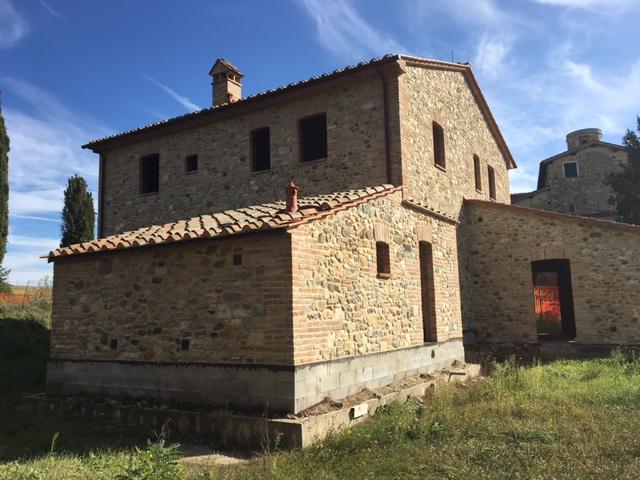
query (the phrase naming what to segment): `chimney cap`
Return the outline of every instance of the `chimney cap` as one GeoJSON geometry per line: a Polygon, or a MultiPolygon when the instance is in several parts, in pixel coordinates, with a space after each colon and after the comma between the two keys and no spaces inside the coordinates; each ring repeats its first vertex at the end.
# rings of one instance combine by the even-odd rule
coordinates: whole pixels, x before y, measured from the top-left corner
{"type": "Polygon", "coordinates": [[[213,76],[215,74],[220,73],[226,71],[230,71],[237,75],[240,79],[244,77],[244,74],[234,65],[226,60],[222,58],[218,58],[214,63],[210,70],[209,75],[213,76]]]}
{"type": "Polygon", "coordinates": [[[298,211],[298,188],[294,182],[292,178],[286,189],[286,200],[285,213],[294,213],[298,211]]]}

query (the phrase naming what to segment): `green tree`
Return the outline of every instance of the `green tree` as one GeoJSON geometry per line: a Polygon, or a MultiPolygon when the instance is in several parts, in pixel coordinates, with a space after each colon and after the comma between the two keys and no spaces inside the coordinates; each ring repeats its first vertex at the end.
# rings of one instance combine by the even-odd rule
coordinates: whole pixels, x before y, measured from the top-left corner
{"type": "Polygon", "coordinates": [[[0,105],[0,265],[2,262],[6,253],[8,230],[8,208],[9,192],[8,169],[8,155],[10,147],[9,137],[6,131],[4,120],[0,105]]]}
{"type": "Polygon", "coordinates": [[[623,143],[628,153],[629,159],[629,163],[619,172],[612,173],[607,176],[607,180],[614,192],[614,194],[611,200],[617,207],[618,214],[623,222],[634,224],[640,224],[640,121],[640,117],[637,117],[637,133],[628,129],[623,139],[623,143]]]}
{"type": "Polygon", "coordinates": [[[90,241],[94,239],[94,230],[95,214],[92,195],[88,190],[88,186],[84,178],[74,175],[68,179],[67,188],[64,193],[65,200],[62,215],[62,219],[63,223],[61,228],[62,234],[60,246],[65,247],[74,244],[90,241]]]}

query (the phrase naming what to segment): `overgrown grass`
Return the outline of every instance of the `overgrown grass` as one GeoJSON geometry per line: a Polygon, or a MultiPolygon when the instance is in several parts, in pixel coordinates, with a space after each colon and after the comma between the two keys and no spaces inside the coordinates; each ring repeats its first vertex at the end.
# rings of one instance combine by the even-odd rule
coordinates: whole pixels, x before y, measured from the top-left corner
{"type": "Polygon", "coordinates": [[[609,358],[585,361],[564,361],[528,368],[519,367],[512,362],[497,366],[491,379],[471,386],[443,387],[427,398],[388,406],[371,420],[352,430],[333,435],[314,447],[302,451],[265,453],[249,464],[224,467],[181,467],[177,462],[178,450],[156,441],[146,444],[146,437],[155,438],[151,431],[133,435],[115,427],[81,419],[65,419],[52,415],[37,416],[23,409],[15,392],[41,388],[41,377],[35,374],[32,381],[17,381],[20,372],[40,372],[46,357],[47,333],[29,322],[43,323],[35,318],[0,320],[0,375],[8,371],[12,380],[6,383],[13,391],[0,399],[0,480],[97,479],[141,480],[218,479],[242,480],[259,479],[397,479],[640,479],[640,359],[631,354],[615,353],[609,358]],[[10,332],[21,347],[6,350],[9,343],[4,332],[10,332]]]}

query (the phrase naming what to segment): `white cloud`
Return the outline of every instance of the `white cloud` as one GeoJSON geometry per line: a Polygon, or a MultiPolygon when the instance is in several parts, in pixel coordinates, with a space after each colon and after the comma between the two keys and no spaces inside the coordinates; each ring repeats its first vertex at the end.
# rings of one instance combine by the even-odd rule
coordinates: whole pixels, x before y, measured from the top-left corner
{"type": "Polygon", "coordinates": [[[44,0],[39,1],[43,7],[52,15],[56,17],[61,19],[62,17],[51,5],[44,0]]]}
{"type": "Polygon", "coordinates": [[[8,237],[8,244],[18,247],[35,247],[41,250],[45,253],[58,247],[61,240],[53,238],[31,237],[32,236],[14,235],[10,234],[8,237]]]}
{"type": "Polygon", "coordinates": [[[0,0],[0,48],[10,48],[17,44],[29,31],[28,25],[21,15],[14,8],[10,0],[0,0]]]}
{"type": "Polygon", "coordinates": [[[502,74],[504,70],[506,58],[512,48],[514,37],[506,34],[495,36],[484,33],[478,42],[473,62],[474,67],[483,73],[490,76],[497,76],[502,74]]]}
{"type": "Polygon", "coordinates": [[[195,111],[203,109],[196,104],[191,101],[190,99],[179,94],[172,89],[146,74],[142,73],[141,72],[141,76],[147,80],[160,88],[189,111],[195,111]]]}
{"type": "Polygon", "coordinates": [[[357,12],[347,0],[302,0],[307,14],[315,21],[317,39],[324,48],[346,61],[361,59],[375,55],[381,56],[387,53],[403,53],[405,49],[392,38],[375,29],[357,12]]]}
{"type": "Polygon", "coordinates": [[[3,114],[10,139],[9,168],[10,197],[9,202],[11,229],[5,266],[12,269],[10,280],[17,283],[23,283],[28,280],[34,281],[51,271],[44,261],[37,257],[49,251],[53,241],[49,239],[29,239],[29,237],[13,235],[15,223],[21,220],[40,220],[46,222],[57,222],[63,205],[63,193],[68,177],[77,172],[87,180],[92,191],[96,192],[98,172],[98,158],[92,153],[81,149],[81,145],[91,139],[109,134],[111,130],[90,117],[75,114],[42,89],[23,81],[11,78],[0,78],[0,83],[5,91],[3,114]],[[26,106],[19,108],[14,107],[16,97],[22,100],[26,106]]]}
{"type": "Polygon", "coordinates": [[[534,0],[536,3],[555,6],[574,8],[579,8],[589,10],[595,13],[599,13],[617,11],[621,13],[623,12],[633,5],[634,0],[534,0]]]}

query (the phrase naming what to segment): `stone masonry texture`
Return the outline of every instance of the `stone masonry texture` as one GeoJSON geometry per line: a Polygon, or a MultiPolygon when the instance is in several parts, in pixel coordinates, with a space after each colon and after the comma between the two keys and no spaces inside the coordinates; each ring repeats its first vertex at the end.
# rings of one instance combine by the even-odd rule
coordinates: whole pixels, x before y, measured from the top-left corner
{"type": "Polygon", "coordinates": [[[546,186],[540,190],[527,195],[517,195],[513,202],[527,207],[593,217],[609,219],[616,219],[616,208],[610,201],[614,191],[604,182],[609,173],[619,171],[628,161],[627,153],[623,148],[601,143],[593,143],[553,159],[547,164],[546,181],[546,186]],[[575,178],[564,178],[563,165],[567,162],[577,162],[579,175],[575,178]]]}
{"type": "Polygon", "coordinates": [[[640,228],[564,215],[541,213],[535,210],[487,204],[469,204],[465,226],[470,248],[468,267],[473,284],[472,306],[474,330],[479,341],[489,343],[534,343],[538,341],[534,309],[532,267],[531,262],[552,259],[569,259],[570,265],[577,335],[577,342],[591,344],[640,344],[640,228]]]}

